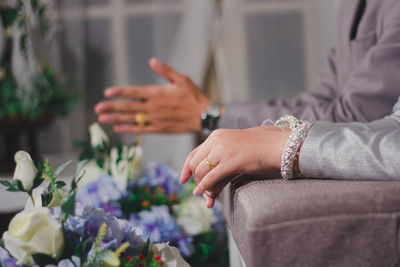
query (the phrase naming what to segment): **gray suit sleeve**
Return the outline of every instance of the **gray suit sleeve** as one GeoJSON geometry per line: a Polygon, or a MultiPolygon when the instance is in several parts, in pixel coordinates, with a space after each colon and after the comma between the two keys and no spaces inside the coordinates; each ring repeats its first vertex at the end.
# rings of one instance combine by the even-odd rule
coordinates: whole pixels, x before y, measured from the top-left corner
{"type": "Polygon", "coordinates": [[[302,176],[313,178],[352,179],[375,180],[400,180],[400,97],[394,109],[393,114],[382,119],[369,123],[341,123],[319,122],[314,125],[304,142],[300,151],[299,164],[302,176]]]}
{"type": "Polygon", "coordinates": [[[369,49],[364,57],[355,67],[342,87],[338,89],[336,83],[338,62],[334,50],[330,53],[327,63],[317,87],[313,90],[301,93],[289,101],[280,99],[269,101],[263,101],[247,103],[236,103],[227,105],[221,120],[221,128],[245,128],[257,126],[267,119],[277,120],[282,115],[290,114],[304,120],[315,121],[349,122],[354,121],[367,122],[381,118],[391,113],[391,109],[400,93],[400,59],[400,4],[396,4],[390,11],[389,17],[384,24],[382,34],[375,45],[369,49]]]}

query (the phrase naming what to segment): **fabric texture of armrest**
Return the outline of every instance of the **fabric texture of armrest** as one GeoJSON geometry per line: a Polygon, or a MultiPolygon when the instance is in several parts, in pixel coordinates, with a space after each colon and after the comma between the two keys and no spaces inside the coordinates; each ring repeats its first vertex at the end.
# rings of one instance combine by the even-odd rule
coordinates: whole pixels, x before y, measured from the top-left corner
{"type": "Polygon", "coordinates": [[[399,250],[400,192],[400,182],[319,180],[312,179],[288,181],[280,179],[267,179],[261,180],[254,176],[247,176],[243,175],[234,180],[224,191],[221,198],[224,206],[224,215],[242,256],[248,267],[257,266],[396,266],[400,263],[399,250]]]}

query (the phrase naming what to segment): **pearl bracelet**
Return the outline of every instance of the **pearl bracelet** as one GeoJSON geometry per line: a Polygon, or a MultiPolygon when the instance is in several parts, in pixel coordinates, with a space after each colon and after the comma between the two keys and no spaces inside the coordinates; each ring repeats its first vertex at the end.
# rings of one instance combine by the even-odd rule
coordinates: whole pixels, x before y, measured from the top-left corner
{"type": "Polygon", "coordinates": [[[293,169],[294,165],[295,158],[299,148],[308,134],[313,124],[309,122],[300,122],[292,116],[284,116],[274,124],[278,127],[285,124],[289,126],[291,130],[291,134],[290,134],[285,146],[284,152],[282,153],[281,162],[281,174],[284,179],[291,179],[295,177],[293,169]]]}

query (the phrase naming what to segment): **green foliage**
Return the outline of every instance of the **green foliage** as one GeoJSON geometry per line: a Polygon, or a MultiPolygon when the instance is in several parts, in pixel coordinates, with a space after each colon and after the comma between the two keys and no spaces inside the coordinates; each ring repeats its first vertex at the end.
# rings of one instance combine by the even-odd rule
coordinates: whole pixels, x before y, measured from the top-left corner
{"type": "Polygon", "coordinates": [[[71,192],[67,197],[62,200],[61,205],[61,210],[62,210],[64,214],[73,216],[74,214],[75,216],[75,206],[76,192],[71,192]]]}
{"type": "Polygon", "coordinates": [[[0,183],[6,187],[7,187],[7,191],[12,192],[23,192],[25,191],[23,187],[22,182],[19,180],[13,180],[12,182],[7,180],[2,180],[0,183]]]}
{"type": "Polygon", "coordinates": [[[128,218],[130,214],[137,213],[143,210],[150,210],[152,206],[166,205],[170,207],[174,205],[179,203],[180,199],[177,195],[173,194],[174,195],[167,195],[164,190],[160,187],[150,188],[152,187],[139,187],[135,188],[129,196],[125,198],[121,198],[119,201],[124,215],[128,218]]]}
{"type": "Polygon", "coordinates": [[[51,202],[53,198],[53,194],[52,193],[48,193],[46,194],[42,194],[41,197],[42,201],[42,205],[43,207],[47,207],[51,202]]]}
{"type": "MultiPolygon", "coordinates": [[[[74,174],[75,179],[73,180],[76,182],[78,182],[81,177],[78,177],[79,174],[84,167],[89,161],[88,159],[83,159],[85,160],[80,160],[77,165],[74,174]],[[77,181],[74,180],[77,179],[77,181]]],[[[75,189],[74,187],[73,189],[75,189]]]]}
{"type": "Polygon", "coordinates": [[[218,235],[217,231],[211,231],[194,236],[194,241],[193,243],[195,247],[195,251],[192,256],[188,259],[192,264],[193,267],[199,267],[207,265],[208,266],[229,266],[229,257],[227,251],[220,251],[218,254],[218,248],[215,246],[218,235]]]}
{"type": "Polygon", "coordinates": [[[11,8],[1,8],[0,11],[0,13],[3,25],[6,27],[10,26],[11,25],[16,21],[18,14],[18,13],[17,9],[11,8]]]}
{"type": "Polygon", "coordinates": [[[48,255],[40,253],[36,253],[38,254],[33,254],[32,257],[37,265],[41,266],[52,265],[57,265],[57,261],[55,259],[48,255]]]}
{"type": "MultiPolygon", "coordinates": [[[[65,116],[71,113],[75,105],[81,97],[74,84],[70,81],[60,77],[54,71],[52,67],[41,59],[37,59],[42,67],[39,72],[31,81],[32,91],[32,95],[29,96],[32,101],[28,104],[20,100],[17,94],[18,91],[25,88],[18,88],[17,81],[19,77],[15,77],[12,72],[11,64],[13,49],[19,49],[26,53],[28,36],[25,32],[29,30],[26,24],[27,17],[21,11],[24,7],[23,1],[18,1],[16,8],[0,8],[0,14],[4,28],[12,28],[16,23],[23,31],[18,48],[13,47],[13,36],[7,36],[6,41],[5,52],[0,62],[0,119],[7,120],[13,120],[17,119],[28,122],[33,122],[42,118],[50,118],[54,116],[65,116]]],[[[33,12],[38,15],[36,17],[40,24],[40,34],[44,38],[50,26],[46,16],[47,6],[37,1],[31,1],[33,12]]]]}
{"type": "Polygon", "coordinates": [[[43,170],[39,169],[34,179],[33,184],[31,191],[41,185],[44,180],[42,176],[42,171],[43,170]]]}

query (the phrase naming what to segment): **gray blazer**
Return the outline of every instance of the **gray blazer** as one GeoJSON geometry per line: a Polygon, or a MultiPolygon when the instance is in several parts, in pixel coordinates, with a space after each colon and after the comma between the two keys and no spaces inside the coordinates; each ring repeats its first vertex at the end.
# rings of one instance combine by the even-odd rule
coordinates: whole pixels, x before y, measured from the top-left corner
{"type": "Polygon", "coordinates": [[[278,99],[248,103],[235,103],[227,105],[219,125],[223,128],[245,128],[257,126],[267,119],[277,120],[282,115],[291,114],[301,119],[312,121],[318,120],[340,122],[348,122],[355,121],[366,122],[375,120],[390,114],[392,108],[400,94],[400,0],[369,0],[366,9],[358,26],[357,34],[355,40],[350,40],[350,34],[360,0],[344,0],[341,4],[337,21],[337,42],[334,49],[329,54],[326,66],[321,73],[319,82],[315,88],[300,94],[289,101],[278,99]]]}
{"type": "Polygon", "coordinates": [[[318,122],[312,129],[302,145],[300,152],[299,162],[301,173],[306,177],[330,178],[341,179],[400,180],[400,97],[393,109],[393,113],[385,118],[368,123],[352,122],[354,123],[342,123],[318,122]]]}

